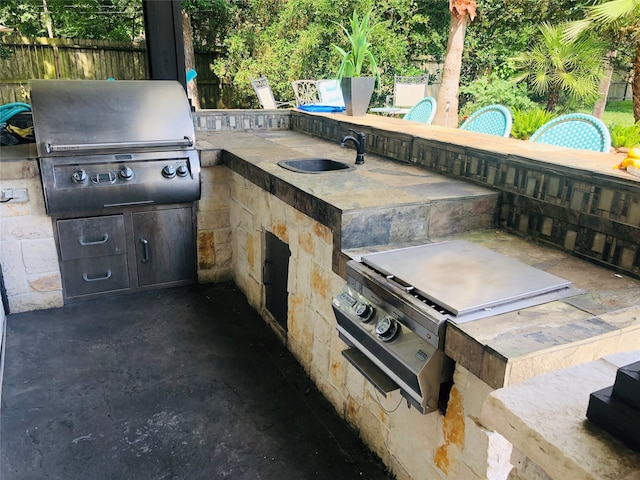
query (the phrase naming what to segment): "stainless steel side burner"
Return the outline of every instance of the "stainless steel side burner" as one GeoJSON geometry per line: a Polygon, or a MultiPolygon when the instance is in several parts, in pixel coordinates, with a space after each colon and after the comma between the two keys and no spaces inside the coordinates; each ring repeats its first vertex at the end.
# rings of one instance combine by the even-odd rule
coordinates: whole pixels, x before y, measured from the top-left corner
{"type": "Polygon", "coordinates": [[[451,380],[452,364],[443,351],[447,321],[459,324],[560,299],[580,293],[570,282],[470,242],[457,240],[386,251],[363,256],[360,262],[352,261],[347,262],[347,285],[333,301],[340,336],[351,348],[342,353],[384,394],[398,388],[410,403],[424,413],[437,409],[442,385],[451,380]]]}

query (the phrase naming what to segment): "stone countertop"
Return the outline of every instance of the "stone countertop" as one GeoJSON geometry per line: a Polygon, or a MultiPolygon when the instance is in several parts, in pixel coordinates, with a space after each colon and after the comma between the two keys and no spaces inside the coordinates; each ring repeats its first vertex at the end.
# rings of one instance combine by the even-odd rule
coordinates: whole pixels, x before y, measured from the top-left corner
{"type": "Polygon", "coordinates": [[[313,115],[325,117],[344,123],[344,129],[362,127],[366,129],[389,131],[416,137],[430,142],[456,145],[462,148],[487,151],[493,154],[501,154],[514,161],[521,160],[530,163],[540,163],[547,168],[568,169],[578,174],[604,176],[613,181],[620,181],[634,187],[640,186],[640,178],[625,171],[615,168],[627,155],[615,152],[607,153],[572,149],[511,138],[505,138],[447,127],[423,124],[419,122],[408,122],[399,118],[374,115],[368,115],[357,117],[350,117],[343,114],[327,113],[314,113],[313,115]]]}
{"type": "Polygon", "coordinates": [[[640,281],[623,276],[555,249],[535,244],[524,239],[492,229],[464,229],[440,235],[430,235],[428,240],[415,239],[417,217],[402,216],[401,207],[420,205],[444,198],[449,202],[459,194],[463,198],[491,195],[490,191],[432,173],[420,167],[397,162],[371,155],[355,171],[323,174],[303,174],[289,171],[277,166],[277,161],[288,158],[317,157],[319,150],[326,157],[350,163],[355,159],[355,150],[339,148],[338,144],[289,131],[281,132],[199,134],[199,149],[224,152],[214,158],[311,217],[331,228],[340,251],[334,262],[334,271],[344,276],[344,263],[365,253],[395,247],[458,238],[473,242],[568,280],[585,293],[566,299],[458,325],[450,321],[446,332],[445,353],[492,387],[499,388],[560,368],[597,359],[607,354],[640,348],[640,281]],[[398,217],[397,228],[402,232],[381,242],[376,238],[350,248],[342,237],[351,233],[344,229],[345,218],[350,212],[385,210],[398,217]]]}
{"type": "Polygon", "coordinates": [[[588,420],[586,415],[590,394],[614,384],[617,369],[640,360],[640,350],[613,355],[591,362],[552,372],[491,393],[483,406],[481,417],[483,424],[503,435],[519,452],[551,475],[551,479],[574,480],[640,480],[640,455],[588,420]]]}

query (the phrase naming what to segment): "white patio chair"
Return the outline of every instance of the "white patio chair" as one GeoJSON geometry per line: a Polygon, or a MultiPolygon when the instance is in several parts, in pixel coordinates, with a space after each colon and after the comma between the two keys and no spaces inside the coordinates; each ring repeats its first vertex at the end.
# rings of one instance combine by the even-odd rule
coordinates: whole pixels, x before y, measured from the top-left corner
{"type": "Polygon", "coordinates": [[[315,80],[297,80],[292,82],[292,86],[296,97],[296,106],[315,104],[321,103],[318,90],[318,82],[315,80]]]}
{"type": "Polygon", "coordinates": [[[371,112],[392,115],[399,115],[408,113],[409,109],[414,105],[427,96],[428,75],[422,75],[418,76],[394,76],[394,91],[393,95],[387,97],[385,107],[374,108],[370,109],[371,112]]]}
{"type": "Polygon", "coordinates": [[[286,102],[276,101],[268,81],[266,77],[262,76],[258,79],[250,78],[253,88],[263,109],[275,109],[286,106],[294,106],[293,102],[286,102]]]}

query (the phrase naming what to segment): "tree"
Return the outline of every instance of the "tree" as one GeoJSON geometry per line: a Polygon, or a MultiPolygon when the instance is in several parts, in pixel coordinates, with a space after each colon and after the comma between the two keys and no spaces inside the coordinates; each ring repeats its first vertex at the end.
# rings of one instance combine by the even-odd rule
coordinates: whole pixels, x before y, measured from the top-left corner
{"type": "Polygon", "coordinates": [[[534,44],[530,50],[512,58],[515,70],[522,72],[513,78],[517,81],[527,81],[535,92],[547,99],[546,111],[554,112],[563,95],[574,101],[583,102],[595,101],[598,97],[600,81],[604,74],[603,68],[605,53],[604,46],[590,37],[585,36],[569,42],[563,40],[563,27],[543,23],[540,27],[541,36],[534,44]]]}
{"type": "Polygon", "coordinates": [[[466,28],[468,23],[475,18],[477,5],[475,0],[449,0],[449,7],[451,14],[449,33],[447,47],[443,69],[442,81],[437,100],[437,107],[433,123],[439,125],[457,127],[458,101],[458,94],[466,28]]]}
{"type": "Polygon", "coordinates": [[[633,81],[632,85],[634,118],[636,122],[640,121],[640,0],[612,0],[587,8],[585,20],[573,22],[565,32],[565,39],[575,39],[588,29],[616,28],[624,38],[628,38],[633,46],[635,53],[633,63],[633,81]]]}

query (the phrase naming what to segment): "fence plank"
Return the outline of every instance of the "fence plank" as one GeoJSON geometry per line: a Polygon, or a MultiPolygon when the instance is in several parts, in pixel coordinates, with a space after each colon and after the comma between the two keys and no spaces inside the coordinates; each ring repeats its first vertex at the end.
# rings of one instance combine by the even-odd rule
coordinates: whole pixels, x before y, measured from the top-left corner
{"type": "MultiPolygon", "coordinates": [[[[14,52],[8,59],[0,59],[0,104],[18,101],[29,102],[29,79],[56,79],[53,46],[58,48],[62,79],[98,79],[103,80],[111,77],[117,80],[140,80],[148,78],[148,71],[146,47],[143,43],[138,44],[96,40],[74,39],[53,39],[41,37],[34,38],[17,35],[2,35],[2,44],[14,52]]],[[[215,108],[221,96],[219,82],[209,67],[219,55],[219,51],[218,52],[196,53],[196,61],[201,103],[201,108],[215,108]]]]}

